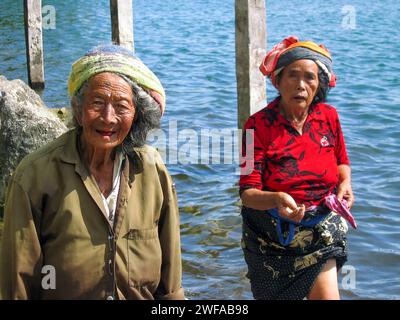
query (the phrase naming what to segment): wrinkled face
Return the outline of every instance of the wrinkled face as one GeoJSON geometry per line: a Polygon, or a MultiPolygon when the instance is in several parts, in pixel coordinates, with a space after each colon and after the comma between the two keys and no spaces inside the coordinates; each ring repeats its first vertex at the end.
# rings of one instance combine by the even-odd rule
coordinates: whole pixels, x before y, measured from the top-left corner
{"type": "Polygon", "coordinates": [[[306,108],[310,106],[315,96],[319,86],[318,67],[314,61],[306,59],[298,60],[285,67],[282,72],[278,85],[278,89],[281,95],[281,103],[290,108],[299,108],[297,107],[306,108]]]}
{"type": "Polygon", "coordinates": [[[133,95],[131,87],[124,79],[113,73],[101,73],[90,77],[83,101],[82,111],[77,120],[82,127],[82,138],[85,144],[97,149],[111,149],[122,143],[130,130],[135,116],[135,107],[133,104],[133,95]]]}

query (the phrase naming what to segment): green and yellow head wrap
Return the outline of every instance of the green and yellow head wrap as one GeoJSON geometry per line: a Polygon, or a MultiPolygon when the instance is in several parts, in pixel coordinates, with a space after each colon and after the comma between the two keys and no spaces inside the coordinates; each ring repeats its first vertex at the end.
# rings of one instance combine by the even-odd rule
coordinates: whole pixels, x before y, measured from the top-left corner
{"type": "Polygon", "coordinates": [[[138,58],[131,52],[117,45],[110,45],[95,48],[73,63],[71,72],[69,76],[68,85],[68,92],[71,98],[76,94],[86,80],[96,74],[104,72],[112,72],[124,75],[131,79],[145,90],[160,104],[161,114],[164,114],[166,98],[164,89],[156,75],[138,58]]]}

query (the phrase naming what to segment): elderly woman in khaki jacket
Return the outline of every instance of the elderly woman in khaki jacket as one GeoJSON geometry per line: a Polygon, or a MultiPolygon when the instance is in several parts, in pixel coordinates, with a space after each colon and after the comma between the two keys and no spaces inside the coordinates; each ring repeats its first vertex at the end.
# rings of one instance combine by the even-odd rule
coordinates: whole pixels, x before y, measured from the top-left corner
{"type": "Polygon", "coordinates": [[[95,48],[73,64],[68,85],[76,128],[66,133],[51,143],[27,156],[18,166],[9,184],[6,198],[5,221],[0,262],[0,299],[185,299],[181,283],[181,262],[179,220],[176,192],[170,176],[157,151],[145,144],[147,133],[158,126],[165,107],[165,93],[157,77],[133,54],[117,46],[95,48]]]}

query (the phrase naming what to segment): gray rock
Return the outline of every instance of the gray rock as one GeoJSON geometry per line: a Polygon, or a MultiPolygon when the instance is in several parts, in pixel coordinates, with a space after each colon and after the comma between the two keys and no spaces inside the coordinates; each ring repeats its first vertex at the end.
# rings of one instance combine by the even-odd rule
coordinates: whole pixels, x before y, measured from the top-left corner
{"type": "Polygon", "coordinates": [[[53,113],[47,108],[39,96],[26,84],[20,80],[15,80],[9,81],[4,77],[0,75],[0,205],[4,203],[4,196],[8,181],[14,170],[23,157],[40,147],[58,137],[67,130],[65,124],[53,113]]]}

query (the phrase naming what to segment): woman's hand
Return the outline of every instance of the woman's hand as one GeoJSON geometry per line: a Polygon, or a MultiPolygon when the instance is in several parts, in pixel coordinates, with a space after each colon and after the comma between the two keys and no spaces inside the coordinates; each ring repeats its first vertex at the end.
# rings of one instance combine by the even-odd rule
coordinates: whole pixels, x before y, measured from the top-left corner
{"type": "Polygon", "coordinates": [[[305,206],[303,205],[298,206],[292,197],[288,194],[284,192],[278,192],[264,191],[253,188],[242,191],[241,197],[244,206],[258,210],[268,210],[273,208],[277,208],[280,216],[287,219],[292,220],[298,223],[303,219],[305,210],[305,206]]]}
{"type": "Polygon", "coordinates": [[[279,214],[282,217],[293,221],[297,223],[298,223],[303,219],[305,211],[305,205],[303,204],[302,203],[299,207],[296,203],[292,197],[288,194],[284,192],[278,192],[276,195],[276,207],[278,208],[279,214]]]}
{"type": "Polygon", "coordinates": [[[348,180],[344,180],[339,184],[337,194],[339,201],[342,201],[343,197],[347,202],[347,205],[349,209],[353,206],[354,202],[354,195],[352,189],[351,182],[348,180]]]}

